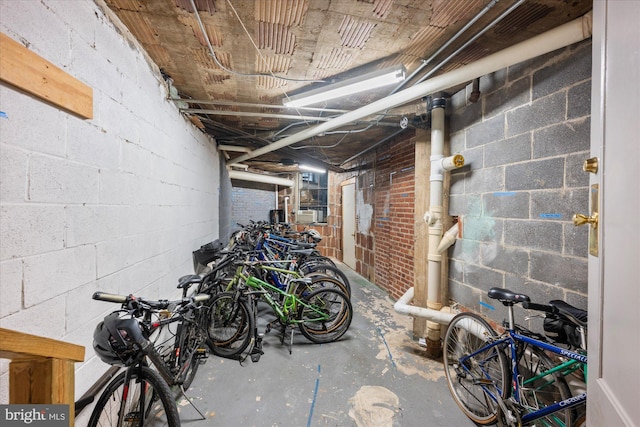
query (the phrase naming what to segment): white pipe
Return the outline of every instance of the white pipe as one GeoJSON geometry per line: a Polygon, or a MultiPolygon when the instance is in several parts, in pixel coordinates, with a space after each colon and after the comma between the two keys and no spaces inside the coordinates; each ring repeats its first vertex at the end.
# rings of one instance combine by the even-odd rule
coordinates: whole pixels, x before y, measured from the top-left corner
{"type": "Polygon", "coordinates": [[[284,222],[287,223],[289,222],[288,217],[288,208],[289,196],[285,196],[284,199],[284,222]]]}
{"type": "MultiPolygon", "coordinates": [[[[412,286],[394,305],[394,310],[401,314],[418,317],[425,318],[441,324],[448,324],[455,315],[455,314],[442,310],[436,310],[410,305],[410,303],[414,296],[414,289],[412,286]]],[[[448,310],[448,307],[444,308],[448,310]]]]}
{"type": "Polygon", "coordinates": [[[431,111],[431,151],[430,200],[431,223],[428,228],[428,258],[427,307],[433,309],[438,310],[442,307],[440,294],[441,266],[442,255],[437,251],[443,231],[442,215],[443,205],[443,190],[444,170],[442,164],[444,149],[445,107],[445,100],[441,98],[434,100],[434,106],[431,111]]]}
{"type": "Polygon", "coordinates": [[[254,182],[279,185],[287,187],[292,187],[294,184],[292,180],[287,179],[273,176],[254,173],[235,170],[229,170],[229,177],[232,179],[254,182]]]}
{"type": "Polygon", "coordinates": [[[411,87],[325,122],[312,127],[230,160],[231,163],[238,163],[288,146],[320,134],[340,127],[360,119],[387,109],[402,105],[436,92],[445,90],[457,85],[466,83],[476,78],[524,61],[553,51],[581,41],[591,36],[592,12],[551,30],[447,73],[437,76],[411,87]]]}
{"type": "Polygon", "coordinates": [[[459,228],[459,224],[457,221],[450,229],[445,232],[437,249],[438,253],[442,253],[455,243],[458,234],[459,228]]]}
{"type": "MultiPolygon", "coordinates": [[[[434,345],[439,346],[441,331],[440,324],[448,324],[454,316],[448,311],[449,307],[443,307],[440,293],[442,262],[442,252],[440,248],[443,241],[443,225],[442,221],[443,201],[443,190],[444,172],[464,166],[464,157],[458,154],[444,158],[445,101],[442,97],[434,101],[431,113],[431,149],[430,196],[430,205],[424,217],[428,225],[428,251],[427,260],[428,264],[427,285],[427,308],[409,305],[413,297],[414,287],[410,288],[395,304],[394,308],[397,312],[427,319],[427,328],[426,332],[427,346],[434,345]]],[[[455,242],[455,237],[448,246],[455,242]]]]}

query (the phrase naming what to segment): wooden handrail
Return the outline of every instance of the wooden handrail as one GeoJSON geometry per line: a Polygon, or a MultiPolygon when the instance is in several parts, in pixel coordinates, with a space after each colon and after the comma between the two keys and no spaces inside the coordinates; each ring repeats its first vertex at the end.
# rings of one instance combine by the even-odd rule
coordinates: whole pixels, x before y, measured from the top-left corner
{"type": "Polygon", "coordinates": [[[74,363],[83,361],[85,350],[83,346],[6,329],[0,327],[0,358],[10,359],[9,392],[9,404],[64,404],[69,405],[69,425],[74,426],[74,404],[75,368],[74,363]]]}
{"type": "Polygon", "coordinates": [[[0,358],[11,359],[15,359],[25,356],[29,357],[36,356],[47,357],[69,360],[76,362],[83,362],[85,349],[81,346],[52,339],[23,333],[11,330],[0,328],[0,358]]]}

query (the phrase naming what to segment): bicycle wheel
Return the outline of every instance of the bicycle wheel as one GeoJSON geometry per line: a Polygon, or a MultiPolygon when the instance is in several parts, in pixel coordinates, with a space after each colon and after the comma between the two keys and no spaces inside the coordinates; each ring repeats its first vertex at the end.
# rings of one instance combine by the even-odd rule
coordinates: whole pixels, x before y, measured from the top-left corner
{"type": "Polygon", "coordinates": [[[128,371],[132,374],[125,385],[126,371],[118,375],[108,385],[98,400],[88,423],[88,427],[115,426],[141,426],[158,427],[163,426],[176,427],[181,425],[175,401],[169,387],[159,374],[147,367],[135,367],[128,371]]]}
{"type": "Polygon", "coordinates": [[[254,324],[254,319],[249,304],[245,299],[237,297],[235,292],[223,292],[214,296],[209,309],[209,323],[207,328],[208,336],[207,343],[212,353],[221,357],[230,358],[238,357],[248,346],[253,338],[254,324]]]}
{"type": "Polygon", "coordinates": [[[472,313],[462,313],[455,316],[449,325],[445,335],[443,356],[447,381],[451,393],[455,401],[466,416],[476,423],[482,425],[491,424],[496,421],[498,408],[497,402],[490,395],[495,395],[499,399],[509,397],[510,376],[506,358],[502,350],[495,347],[482,350],[485,345],[497,335],[488,323],[479,316],[472,313]],[[473,357],[464,358],[477,352],[473,357]]]}
{"type": "Polygon", "coordinates": [[[325,343],[335,341],[342,337],[349,327],[353,316],[353,309],[348,297],[342,292],[336,289],[330,288],[325,288],[321,289],[317,289],[301,300],[298,316],[300,331],[306,338],[315,343],[325,343]]]}
{"type": "Polygon", "coordinates": [[[335,262],[328,257],[313,254],[301,260],[300,264],[300,268],[307,268],[316,265],[327,265],[327,264],[335,266],[335,262]]]}
{"type": "Polygon", "coordinates": [[[320,264],[303,267],[299,271],[306,277],[314,277],[320,275],[334,279],[340,281],[344,286],[345,293],[350,297],[351,295],[351,290],[350,283],[348,279],[344,273],[338,268],[332,265],[326,264],[320,264]]]}
{"type": "MultiPolygon", "coordinates": [[[[518,367],[520,390],[520,403],[527,412],[532,412],[569,398],[572,396],[570,389],[565,379],[560,372],[549,373],[548,371],[559,363],[555,363],[539,348],[529,346],[518,352],[518,367]]],[[[569,408],[551,414],[535,421],[533,425],[548,427],[552,426],[563,427],[573,426],[574,411],[569,408]]]]}
{"type": "Polygon", "coordinates": [[[311,279],[311,283],[306,284],[304,283],[299,283],[294,292],[299,298],[304,299],[313,292],[320,289],[335,289],[345,294],[350,300],[350,293],[343,283],[337,279],[318,273],[312,273],[312,275],[306,277],[311,279]]]}
{"type": "Polygon", "coordinates": [[[202,345],[205,339],[202,333],[195,324],[184,324],[179,326],[176,339],[182,342],[179,348],[178,361],[177,366],[179,375],[178,378],[178,383],[181,383],[184,390],[188,389],[192,383],[197,373],[202,358],[206,356],[206,351],[202,345]]]}

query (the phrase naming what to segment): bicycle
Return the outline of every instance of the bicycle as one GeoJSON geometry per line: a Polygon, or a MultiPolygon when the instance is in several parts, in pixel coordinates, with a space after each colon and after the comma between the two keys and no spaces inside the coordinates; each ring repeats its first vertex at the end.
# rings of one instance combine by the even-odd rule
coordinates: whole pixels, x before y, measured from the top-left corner
{"type": "MultiPolygon", "coordinates": [[[[121,304],[121,309],[108,314],[94,331],[94,350],[101,360],[109,364],[127,368],[108,384],[98,400],[89,420],[89,426],[150,426],[159,425],[180,426],[180,421],[173,393],[170,387],[178,385],[183,395],[195,376],[198,366],[207,353],[202,345],[206,337],[206,316],[200,312],[204,307],[201,303],[209,299],[209,295],[186,296],[188,287],[200,276],[185,276],[179,285],[183,290],[183,296],[179,301],[151,300],[134,296],[115,295],[102,292],[94,292],[93,299],[121,304]],[[171,346],[166,341],[156,342],[167,325],[178,324],[171,346]]],[[[194,407],[204,420],[201,412],[194,407]]]]}
{"type": "Polygon", "coordinates": [[[587,320],[586,313],[562,301],[552,301],[548,304],[532,303],[527,295],[500,288],[491,288],[488,293],[489,298],[496,299],[509,309],[505,332],[499,335],[486,320],[474,313],[460,313],[453,318],[445,333],[443,358],[448,385],[454,399],[465,415],[477,424],[484,425],[496,423],[509,426],[533,425],[570,427],[577,423],[575,407],[586,403],[586,392],[574,397],[565,379],[572,369],[582,369],[586,375],[587,359],[585,333],[587,320]],[[581,334],[581,348],[575,351],[552,344],[543,337],[515,324],[513,306],[521,302],[524,308],[542,312],[562,320],[576,328],[581,334]],[[548,356],[552,353],[560,357],[559,361],[554,361],[548,356]]]}
{"type": "MultiPolygon", "coordinates": [[[[212,352],[223,357],[243,359],[241,355],[250,346],[248,353],[256,363],[262,354],[262,335],[257,332],[257,299],[266,302],[276,315],[276,322],[283,326],[282,344],[286,333],[286,328],[291,327],[291,335],[289,348],[290,354],[293,340],[294,327],[298,327],[305,338],[315,343],[325,343],[338,340],[349,328],[354,312],[349,298],[341,289],[342,283],[333,280],[334,287],[321,286],[314,289],[312,278],[298,278],[288,280],[286,290],[281,289],[247,272],[254,267],[278,270],[278,267],[271,267],[255,262],[241,261],[229,290],[215,295],[211,302],[209,332],[209,346],[212,352]]],[[[265,333],[270,332],[272,322],[267,325],[265,333]]],[[[325,283],[328,278],[318,278],[325,283]]]]}

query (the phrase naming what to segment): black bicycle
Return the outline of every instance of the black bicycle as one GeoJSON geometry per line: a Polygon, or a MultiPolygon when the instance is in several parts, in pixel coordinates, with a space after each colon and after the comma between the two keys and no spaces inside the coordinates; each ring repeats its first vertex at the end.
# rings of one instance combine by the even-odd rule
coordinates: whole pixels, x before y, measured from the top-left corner
{"type": "Polygon", "coordinates": [[[180,421],[172,387],[177,386],[184,395],[194,377],[200,363],[207,354],[203,344],[206,339],[207,307],[201,303],[209,299],[209,295],[186,296],[189,287],[199,276],[185,276],[180,283],[184,296],[178,300],[153,300],[132,296],[117,295],[100,292],[94,293],[93,299],[121,304],[121,309],[107,315],[94,332],[94,348],[97,355],[106,363],[127,368],[108,384],[97,402],[89,421],[89,426],[180,426],[180,421]],[[170,325],[176,325],[175,331],[170,330],[170,325]]]}

